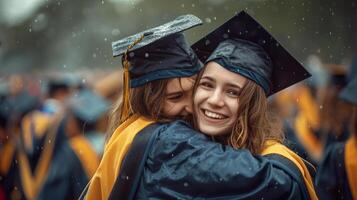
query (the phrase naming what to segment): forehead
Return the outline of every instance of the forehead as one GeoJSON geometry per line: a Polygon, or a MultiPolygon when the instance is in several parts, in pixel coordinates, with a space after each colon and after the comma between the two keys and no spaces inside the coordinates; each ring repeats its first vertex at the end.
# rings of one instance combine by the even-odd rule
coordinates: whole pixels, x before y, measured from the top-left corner
{"type": "Polygon", "coordinates": [[[204,72],[202,78],[207,77],[208,77],[216,81],[222,82],[224,83],[237,85],[241,87],[244,85],[247,79],[243,76],[237,73],[232,72],[226,69],[219,64],[215,62],[211,61],[206,64],[206,67],[204,72]]]}
{"type": "Polygon", "coordinates": [[[174,78],[169,80],[166,89],[166,93],[178,92],[183,91],[187,91],[191,90],[195,82],[195,76],[191,77],[174,78]]]}

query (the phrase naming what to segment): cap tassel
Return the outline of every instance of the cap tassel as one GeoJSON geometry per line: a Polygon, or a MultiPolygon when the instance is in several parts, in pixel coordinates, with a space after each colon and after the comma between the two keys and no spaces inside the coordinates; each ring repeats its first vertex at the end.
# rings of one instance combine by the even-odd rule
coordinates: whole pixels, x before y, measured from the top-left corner
{"type": "Polygon", "coordinates": [[[129,50],[138,43],[144,38],[144,35],[142,35],[142,36],[133,42],[127,49],[123,56],[123,60],[122,64],[124,69],[123,78],[123,86],[122,105],[120,117],[120,123],[122,123],[133,113],[130,102],[130,77],[129,70],[130,64],[127,58],[129,50]]]}

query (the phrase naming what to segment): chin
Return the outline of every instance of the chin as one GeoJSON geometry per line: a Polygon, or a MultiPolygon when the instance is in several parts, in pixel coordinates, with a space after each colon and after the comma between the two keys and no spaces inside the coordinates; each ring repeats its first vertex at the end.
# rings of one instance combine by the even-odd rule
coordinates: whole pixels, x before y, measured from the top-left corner
{"type": "Polygon", "coordinates": [[[201,128],[200,126],[200,131],[206,135],[212,136],[225,135],[223,130],[220,129],[216,127],[203,127],[201,128]]]}

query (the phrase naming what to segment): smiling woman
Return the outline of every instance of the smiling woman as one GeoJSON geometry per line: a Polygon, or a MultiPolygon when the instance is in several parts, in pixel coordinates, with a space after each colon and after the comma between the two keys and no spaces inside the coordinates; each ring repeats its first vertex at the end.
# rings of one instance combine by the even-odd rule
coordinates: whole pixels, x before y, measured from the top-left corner
{"type": "Polygon", "coordinates": [[[205,66],[199,74],[194,89],[194,109],[196,126],[201,132],[214,138],[216,142],[230,146],[237,150],[242,149],[247,149],[254,155],[263,155],[275,162],[281,162],[287,168],[300,176],[300,181],[304,183],[311,199],[317,199],[313,186],[312,179],[304,161],[292,151],[282,144],[283,140],[283,134],[280,123],[268,112],[267,97],[304,79],[309,76],[303,67],[259,24],[244,11],[237,15],[193,45],[199,57],[205,61],[205,66]]]}
{"type": "Polygon", "coordinates": [[[247,79],[241,75],[232,73],[225,69],[215,62],[209,62],[199,82],[194,99],[196,111],[198,126],[200,130],[208,135],[216,136],[229,134],[231,128],[234,124],[237,118],[237,113],[239,105],[239,101],[238,97],[241,90],[246,83],[247,79]]]}
{"type": "Polygon", "coordinates": [[[164,115],[169,118],[181,118],[188,115],[190,113],[192,113],[192,103],[188,103],[192,101],[192,89],[194,85],[196,76],[191,76],[193,77],[187,77],[177,78],[169,80],[168,81],[165,93],[165,98],[163,106],[163,115],[164,115]]]}

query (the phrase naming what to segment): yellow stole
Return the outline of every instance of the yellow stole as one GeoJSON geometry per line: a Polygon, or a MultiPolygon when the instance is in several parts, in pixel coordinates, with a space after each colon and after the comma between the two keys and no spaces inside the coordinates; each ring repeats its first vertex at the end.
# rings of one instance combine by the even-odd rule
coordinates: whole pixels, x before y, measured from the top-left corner
{"type": "Polygon", "coordinates": [[[305,148],[309,154],[315,161],[319,161],[322,155],[323,151],[323,145],[319,139],[314,135],[312,131],[319,128],[319,123],[318,107],[308,88],[304,87],[298,88],[297,104],[299,109],[299,113],[295,120],[294,127],[295,125],[296,135],[300,142],[305,148]]]}
{"type": "MultiPolygon", "coordinates": [[[[34,174],[32,173],[27,155],[25,153],[23,148],[21,147],[18,148],[18,155],[17,155],[19,163],[19,167],[21,179],[22,186],[24,191],[24,193],[27,199],[32,200],[37,199],[38,195],[41,190],[46,178],[49,169],[54,147],[56,137],[58,128],[60,124],[60,120],[62,119],[62,114],[57,114],[51,117],[51,128],[45,137],[45,141],[44,148],[41,154],[35,169],[34,174]]],[[[43,118],[34,118],[34,122],[38,121],[38,120],[42,122],[43,118]]]]}
{"type": "Polygon", "coordinates": [[[346,142],[345,151],[345,163],[346,171],[348,179],[349,186],[352,194],[353,199],[357,199],[357,153],[357,139],[356,137],[352,137],[346,142]]]}
{"type": "Polygon", "coordinates": [[[15,147],[13,143],[12,144],[12,140],[8,140],[7,143],[5,143],[4,147],[1,149],[0,154],[0,175],[6,175],[8,172],[10,168],[13,158],[14,153],[15,151],[15,147]]]}
{"type": "Polygon", "coordinates": [[[149,121],[144,118],[137,115],[133,115],[117,128],[107,144],[101,161],[94,175],[91,180],[86,194],[85,199],[90,200],[100,200],[98,199],[107,200],[111,192],[116,179],[119,175],[119,171],[121,164],[135,137],[142,129],[151,124],[155,121],[149,121]]]}
{"type": "Polygon", "coordinates": [[[315,191],[313,181],[309,172],[302,159],[296,154],[285,146],[275,141],[271,140],[270,140],[266,142],[266,147],[260,155],[276,154],[280,155],[290,160],[297,166],[300,171],[302,175],[311,200],[316,200],[318,199],[315,191]]]}
{"type": "Polygon", "coordinates": [[[99,164],[99,158],[97,154],[90,143],[85,136],[81,135],[79,135],[74,137],[69,140],[69,143],[71,147],[81,162],[84,169],[89,179],[92,177],[99,164]]]}

